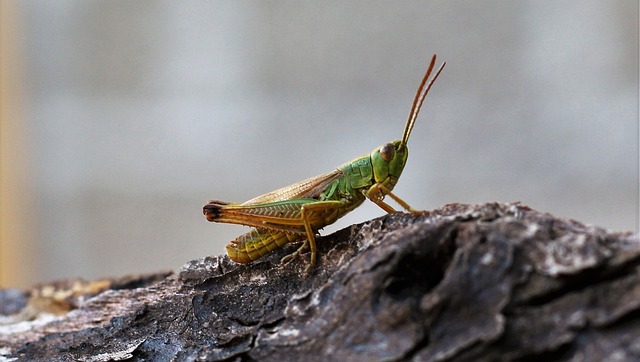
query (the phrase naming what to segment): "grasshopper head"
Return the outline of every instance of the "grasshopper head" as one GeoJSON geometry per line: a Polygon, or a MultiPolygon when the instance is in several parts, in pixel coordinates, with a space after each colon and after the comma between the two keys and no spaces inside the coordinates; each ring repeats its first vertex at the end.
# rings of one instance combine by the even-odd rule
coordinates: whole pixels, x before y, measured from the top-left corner
{"type": "Polygon", "coordinates": [[[433,77],[429,80],[430,75],[435,65],[436,56],[434,55],[427,71],[424,76],[416,93],[404,131],[402,139],[385,144],[370,153],[372,163],[375,182],[383,184],[387,189],[392,190],[396,184],[405,166],[408,156],[408,150],[407,143],[415,122],[425,98],[435,80],[439,75],[446,63],[443,63],[438,69],[433,77]]]}
{"type": "Polygon", "coordinates": [[[374,177],[376,183],[381,183],[390,190],[395,186],[403,170],[408,158],[408,149],[406,145],[403,141],[397,140],[383,145],[371,152],[370,156],[372,162],[374,177]]]}

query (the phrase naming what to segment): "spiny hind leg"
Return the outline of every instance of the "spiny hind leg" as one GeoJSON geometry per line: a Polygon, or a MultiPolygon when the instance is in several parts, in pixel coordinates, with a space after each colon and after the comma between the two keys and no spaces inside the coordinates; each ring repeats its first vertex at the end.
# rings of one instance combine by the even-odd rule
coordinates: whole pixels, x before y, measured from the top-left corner
{"type": "Polygon", "coordinates": [[[311,268],[315,265],[316,259],[317,249],[315,241],[315,233],[311,227],[309,219],[309,211],[306,205],[301,210],[301,215],[304,222],[305,229],[307,238],[303,243],[297,250],[281,259],[281,265],[287,264],[299,255],[306,251],[306,249],[310,249],[310,262],[306,269],[305,268],[305,273],[308,273],[311,268]]]}
{"type": "Polygon", "coordinates": [[[300,255],[304,254],[309,249],[311,250],[310,255],[310,261],[305,269],[305,273],[308,273],[315,264],[317,251],[315,241],[315,237],[312,233],[310,238],[308,235],[307,238],[300,247],[293,252],[285,256],[281,260],[280,265],[283,266],[289,263],[300,255]]]}
{"type": "MultiPolygon", "coordinates": [[[[309,264],[305,270],[307,274],[315,264],[317,257],[317,249],[315,241],[315,233],[310,220],[319,218],[324,219],[326,215],[324,215],[327,211],[337,209],[345,206],[345,203],[341,201],[318,201],[318,202],[306,204],[301,207],[301,218],[304,224],[307,240],[293,253],[284,257],[280,262],[286,264],[302,253],[306,248],[310,249],[310,260],[309,264]]],[[[327,225],[322,222],[322,226],[327,225]]]]}
{"type": "Polygon", "coordinates": [[[309,243],[307,239],[305,239],[302,245],[297,249],[293,252],[283,257],[280,262],[280,265],[283,266],[289,263],[294,259],[305,252],[309,245],[309,243]]]}

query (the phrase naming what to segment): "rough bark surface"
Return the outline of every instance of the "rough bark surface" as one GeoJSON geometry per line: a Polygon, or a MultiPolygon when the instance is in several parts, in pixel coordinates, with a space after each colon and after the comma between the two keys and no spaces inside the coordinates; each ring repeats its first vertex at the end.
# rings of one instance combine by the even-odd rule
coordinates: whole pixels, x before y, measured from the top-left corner
{"type": "Polygon", "coordinates": [[[452,204],[417,216],[401,213],[391,214],[318,239],[319,259],[316,268],[305,278],[305,262],[298,260],[280,268],[279,259],[296,248],[293,244],[249,265],[237,265],[224,256],[191,261],[178,271],[86,282],[80,280],[37,286],[32,291],[0,290],[0,361],[24,360],[29,361],[210,360],[313,361],[317,360],[518,361],[550,360],[567,361],[640,360],[640,240],[638,234],[613,232],[536,211],[519,204],[492,203],[479,205],[452,204]]]}

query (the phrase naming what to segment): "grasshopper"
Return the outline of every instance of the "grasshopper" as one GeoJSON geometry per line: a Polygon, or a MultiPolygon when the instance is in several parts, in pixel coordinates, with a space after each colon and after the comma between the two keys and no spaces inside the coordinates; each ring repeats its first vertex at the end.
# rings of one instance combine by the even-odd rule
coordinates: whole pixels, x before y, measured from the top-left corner
{"type": "Polygon", "coordinates": [[[234,203],[212,200],[202,208],[207,221],[240,224],[253,227],[251,231],[238,237],[226,246],[228,256],[234,261],[240,263],[249,263],[289,243],[306,240],[296,251],[282,258],[281,264],[286,264],[306,250],[310,248],[310,262],[306,269],[307,273],[315,264],[317,253],[315,235],[319,229],[331,224],[363,203],[367,198],[388,213],[396,212],[394,208],[384,202],[385,196],[389,196],[410,213],[419,213],[392,192],[405,166],[408,156],[407,143],[423,102],[433,83],[447,63],[443,63],[429,81],[437,57],[434,55],[416,93],[404,130],[402,139],[387,143],[364,155],[342,165],[334,170],[299,182],[254,198],[243,203],[234,203]]]}

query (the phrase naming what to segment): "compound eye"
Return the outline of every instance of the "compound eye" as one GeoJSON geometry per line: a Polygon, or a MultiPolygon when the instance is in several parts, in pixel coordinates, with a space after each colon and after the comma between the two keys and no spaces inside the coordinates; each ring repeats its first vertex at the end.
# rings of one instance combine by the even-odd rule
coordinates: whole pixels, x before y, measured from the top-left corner
{"type": "Polygon", "coordinates": [[[388,162],[389,162],[394,158],[395,154],[395,149],[392,143],[387,143],[380,148],[380,155],[382,159],[388,162]]]}

